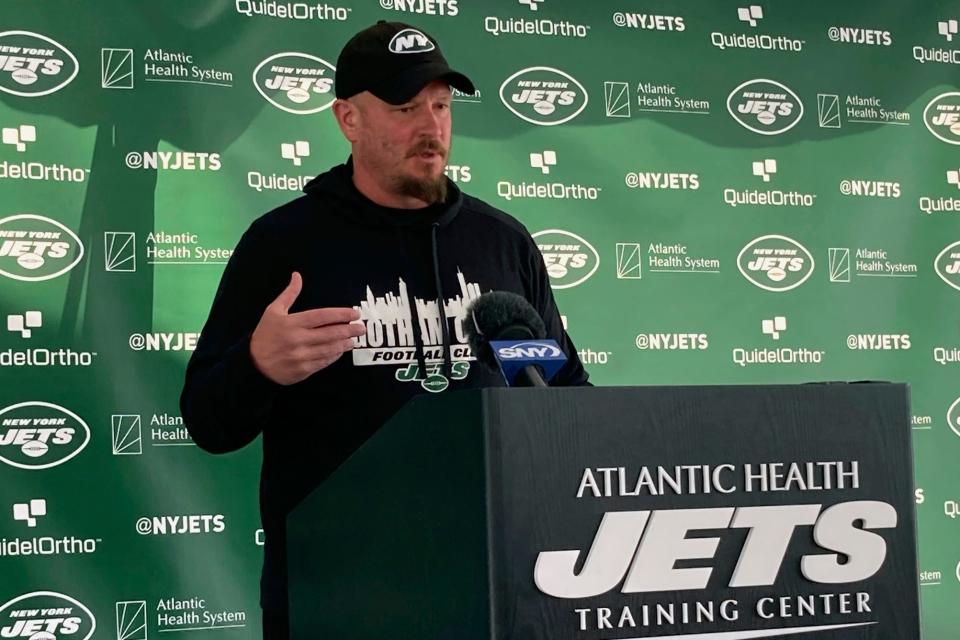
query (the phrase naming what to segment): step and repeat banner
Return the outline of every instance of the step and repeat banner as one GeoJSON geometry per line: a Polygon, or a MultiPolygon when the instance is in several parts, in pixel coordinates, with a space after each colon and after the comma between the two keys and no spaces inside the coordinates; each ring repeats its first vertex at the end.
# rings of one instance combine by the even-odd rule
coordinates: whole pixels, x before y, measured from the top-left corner
{"type": "MultiPolygon", "coordinates": [[[[470,75],[479,91],[455,95],[453,151],[447,173],[462,189],[518,217],[538,240],[569,330],[596,385],[791,383],[817,381],[893,380],[911,383],[921,591],[925,640],[950,640],[960,634],[960,470],[960,38],[958,1],[813,3],[638,0],[411,0],[86,2],[5,0],[0,27],[0,374],[0,635],[6,638],[144,639],[164,633],[254,639],[259,633],[258,585],[263,540],[258,513],[259,442],[231,455],[211,456],[193,445],[177,409],[183,373],[231,250],[251,220],[294,197],[309,178],[346,159],[349,152],[330,111],[337,53],[352,34],[380,19],[409,21],[437,38],[452,65],[470,75]]],[[[337,238],[317,237],[317,256],[337,238]]]]}

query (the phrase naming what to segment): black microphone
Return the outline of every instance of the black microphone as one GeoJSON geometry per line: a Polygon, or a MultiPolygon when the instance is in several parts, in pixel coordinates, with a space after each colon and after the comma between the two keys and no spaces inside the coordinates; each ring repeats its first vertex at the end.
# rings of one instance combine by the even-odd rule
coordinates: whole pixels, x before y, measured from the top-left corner
{"type": "MultiPolygon", "coordinates": [[[[489,342],[500,340],[540,340],[545,338],[546,330],[542,319],[538,313],[526,299],[519,295],[504,291],[492,291],[482,295],[473,302],[467,310],[469,317],[465,325],[469,343],[472,350],[479,362],[494,370],[499,370],[499,365],[489,342]]],[[[541,368],[536,365],[529,365],[522,368],[516,379],[517,386],[540,387],[547,387],[541,368]]]]}

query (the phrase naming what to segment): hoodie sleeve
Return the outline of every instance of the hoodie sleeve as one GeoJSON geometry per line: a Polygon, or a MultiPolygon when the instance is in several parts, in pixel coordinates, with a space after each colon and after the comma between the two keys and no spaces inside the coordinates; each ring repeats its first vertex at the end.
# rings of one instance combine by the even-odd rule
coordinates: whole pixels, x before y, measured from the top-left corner
{"type": "Polygon", "coordinates": [[[593,386],[588,380],[589,375],[585,370],[579,357],[576,347],[563,327],[561,317],[555,301],[542,255],[533,238],[527,232],[529,271],[532,275],[528,293],[529,298],[545,323],[547,337],[556,341],[567,356],[567,361],[550,382],[550,386],[593,386]]]}
{"type": "Polygon", "coordinates": [[[182,418],[191,436],[198,446],[212,453],[223,453],[237,450],[254,440],[269,418],[274,402],[282,387],[262,375],[252,361],[249,349],[250,337],[267,305],[282,291],[291,274],[281,272],[280,261],[271,259],[277,253],[270,250],[268,239],[256,229],[256,222],[241,238],[224,271],[207,320],[187,367],[180,403],[182,418]]]}

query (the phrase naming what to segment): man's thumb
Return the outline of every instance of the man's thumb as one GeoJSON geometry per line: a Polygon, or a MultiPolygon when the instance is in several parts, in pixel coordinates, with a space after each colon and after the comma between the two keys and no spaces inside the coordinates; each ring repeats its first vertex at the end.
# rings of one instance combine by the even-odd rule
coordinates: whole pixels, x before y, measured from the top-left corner
{"type": "Polygon", "coordinates": [[[289,312],[289,310],[296,300],[302,289],[302,276],[296,271],[292,273],[290,282],[287,286],[274,301],[285,312],[289,312]]]}

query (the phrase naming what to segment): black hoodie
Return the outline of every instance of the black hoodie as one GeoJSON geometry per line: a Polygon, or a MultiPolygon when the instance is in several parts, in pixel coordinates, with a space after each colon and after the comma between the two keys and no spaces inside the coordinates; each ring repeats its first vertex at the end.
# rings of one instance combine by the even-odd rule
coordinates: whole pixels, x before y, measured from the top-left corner
{"type": "Polygon", "coordinates": [[[494,289],[522,294],[543,317],[549,337],[557,340],[569,358],[553,385],[587,385],[587,376],[560,319],[540,252],[526,229],[511,216],[461,192],[450,180],[447,202],[415,210],[383,208],[360,194],[353,184],[350,160],[308,182],[303,196],[258,218],[243,235],[226,267],[205,326],[187,368],[181,402],[182,418],[197,446],[214,453],[236,451],[263,433],[260,503],[265,539],[265,558],[260,601],[265,610],[286,610],[285,518],[287,514],[410,398],[421,393],[473,387],[504,386],[501,376],[471,358],[463,327],[464,309],[476,296],[494,289]],[[293,270],[302,274],[303,288],[290,312],[323,307],[356,307],[368,330],[337,362],[296,384],[281,387],[256,370],[249,353],[249,339],[265,308],[287,287],[293,270]],[[444,299],[445,322],[439,322],[437,299],[444,299]]]}

